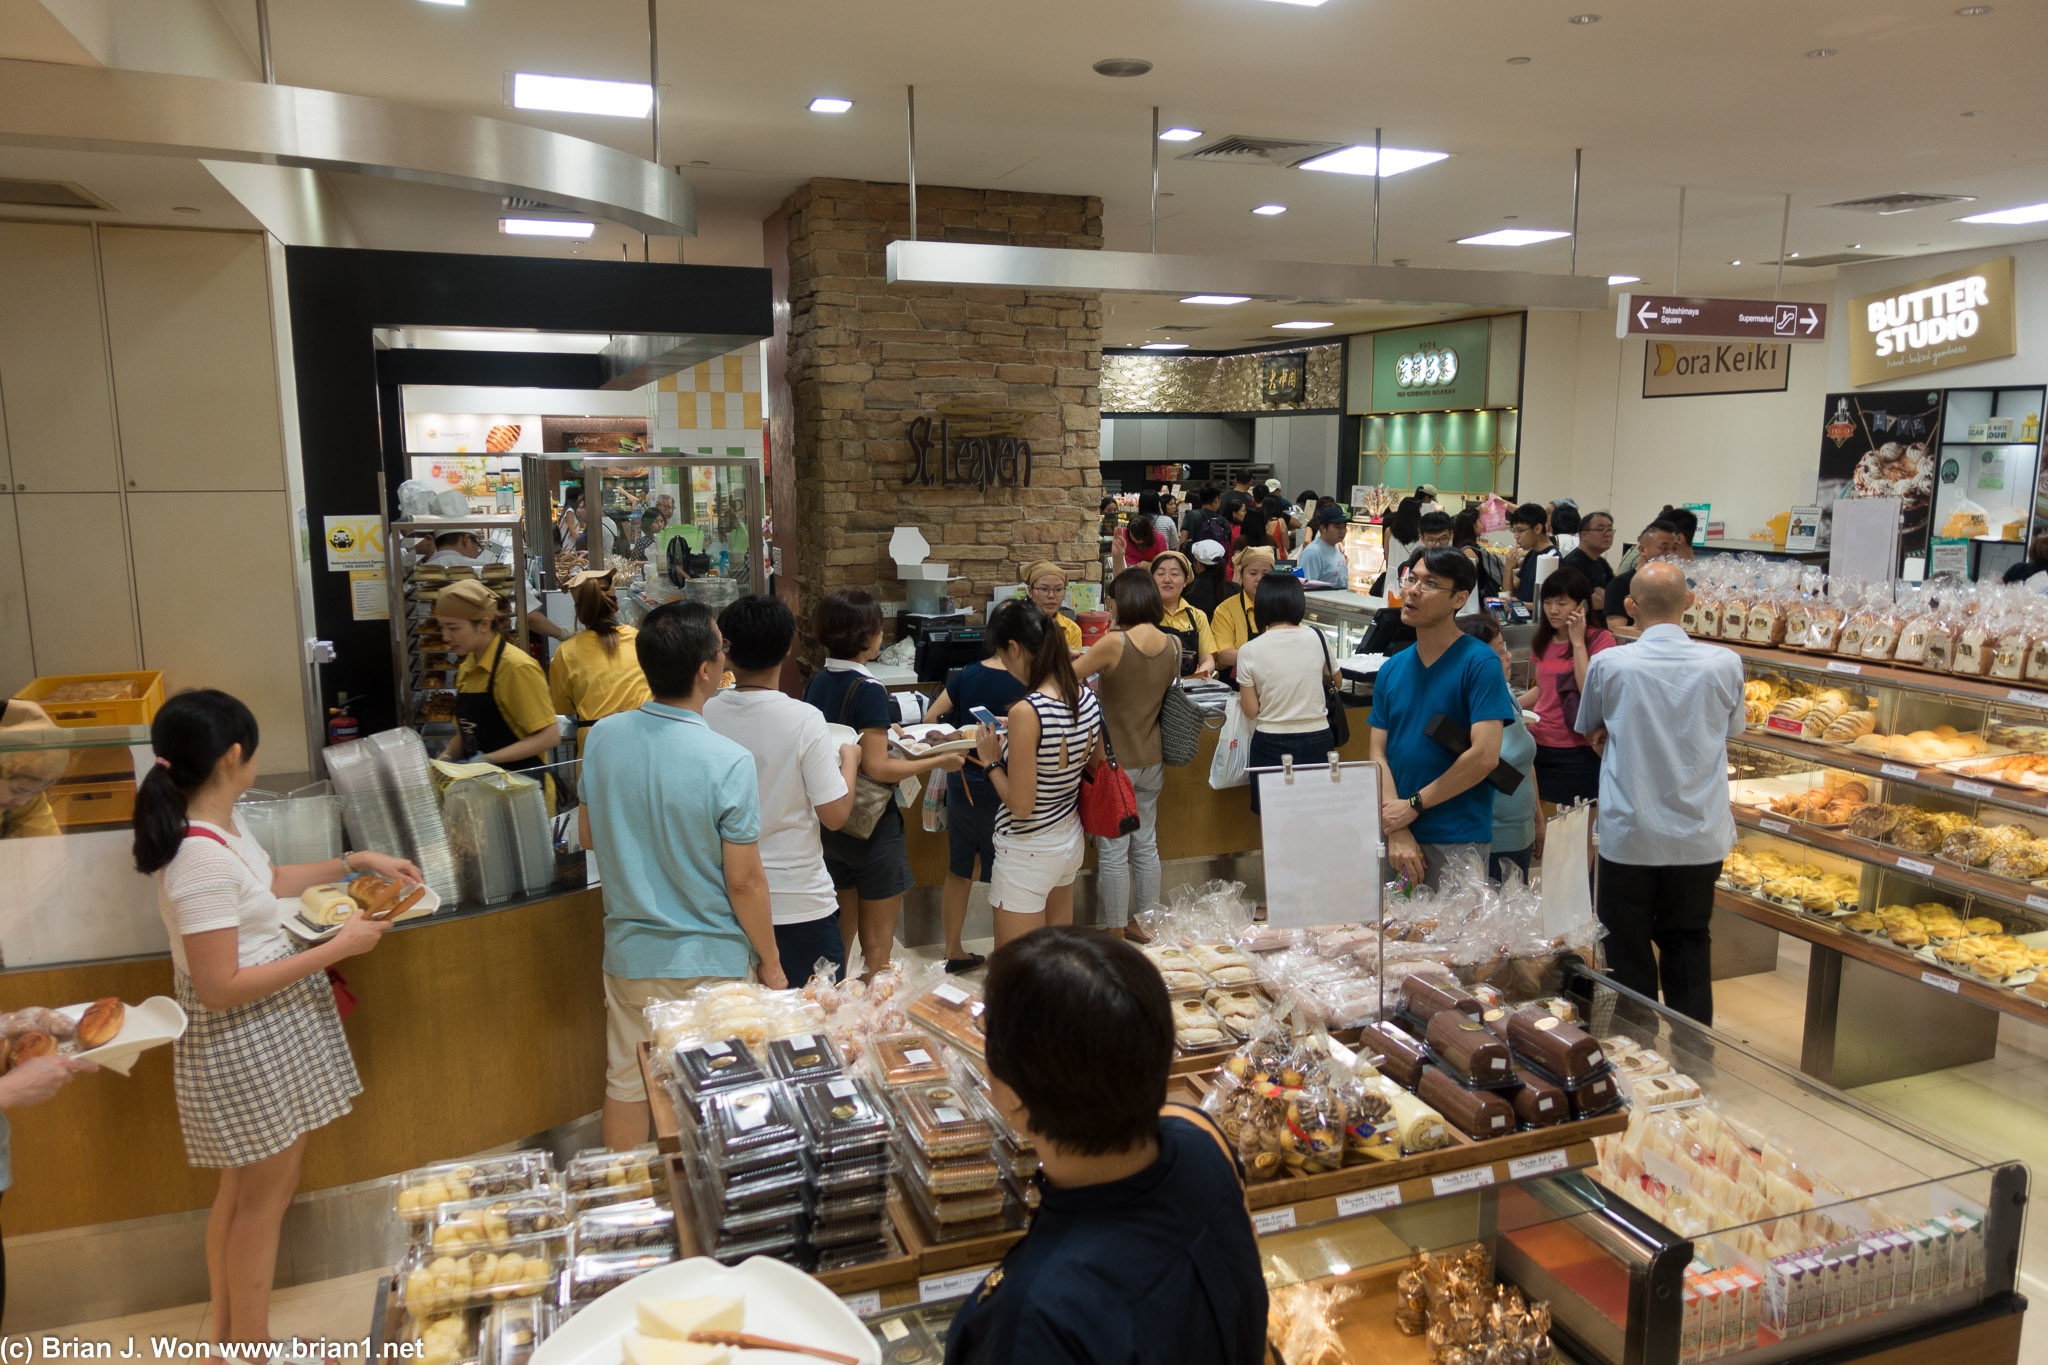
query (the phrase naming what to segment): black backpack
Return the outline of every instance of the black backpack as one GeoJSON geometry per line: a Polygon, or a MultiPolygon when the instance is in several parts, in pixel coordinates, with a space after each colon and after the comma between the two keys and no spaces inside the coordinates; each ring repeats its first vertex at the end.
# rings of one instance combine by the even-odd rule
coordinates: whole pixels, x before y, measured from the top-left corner
{"type": "Polygon", "coordinates": [[[1224,546],[1227,551],[1231,542],[1231,525],[1215,513],[1208,513],[1202,523],[1196,540],[1213,540],[1224,546]]]}

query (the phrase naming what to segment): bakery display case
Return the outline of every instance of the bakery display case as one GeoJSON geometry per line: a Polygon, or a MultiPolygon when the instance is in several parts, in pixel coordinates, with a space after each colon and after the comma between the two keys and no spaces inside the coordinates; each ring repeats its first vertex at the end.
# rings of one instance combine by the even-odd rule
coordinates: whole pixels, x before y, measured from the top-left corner
{"type": "MultiPolygon", "coordinates": [[[[549,589],[560,588],[579,567],[612,567],[621,571],[622,584],[643,590],[655,601],[682,595],[719,606],[728,600],[765,591],[766,572],[759,528],[764,524],[765,499],[759,458],[668,453],[545,456],[552,483],[582,494],[585,508],[599,508],[620,534],[608,544],[544,555],[536,580],[549,589]],[[666,513],[663,529],[650,540],[643,529],[642,513],[654,506],[666,513]]],[[[537,549],[554,543],[541,529],[545,508],[528,506],[528,539],[537,549]]]]}
{"type": "Polygon", "coordinates": [[[432,611],[438,591],[463,578],[478,578],[505,599],[498,625],[524,649],[529,639],[527,584],[515,567],[525,563],[526,530],[520,517],[508,514],[462,518],[423,518],[391,522],[387,538],[389,602],[397,714],[438,748],[455,729],[455,675],[461,656],[445,646],[432,611]],[[417,553],[421,541],[451,532],[472,532],[493,556],[478,563],[433,564],[417,553]]]}

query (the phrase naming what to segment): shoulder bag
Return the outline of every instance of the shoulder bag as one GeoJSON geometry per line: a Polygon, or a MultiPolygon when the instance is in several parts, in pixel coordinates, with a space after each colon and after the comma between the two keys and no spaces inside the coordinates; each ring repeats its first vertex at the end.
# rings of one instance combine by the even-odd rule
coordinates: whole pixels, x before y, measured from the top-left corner
{"type": "MultiPolygon", "coordinates": [[[[895,799],[896,787],[880,782],[861,771],[856,776],[852,809],[839,832],[855,838],[866,839],[873,834],[883,815],[895,799]]],[[[839,724],[847,724],[852,699],[864,684],[874,680],[857,678],[843,698],[839,724]]]]}
{"type": "Polygon", "coordinates": [[[1323,676],[1326,716],[1331,735],[1331,747],[1336,750],[1347,743],[1350,737],[1350,729],[1347,711],[1340,688],[1340,680],[1332,666],[1326,639],[1319,630],[1315,631],[1323,652],[1324,670],[1323,676]]]}
{"type": "MultiPolygon", "coordinates": [[[[1164,765],[1176,767],[1186,766],[1194,761],[1198,753],[1201,733],[1209,724],[1207,715],[1178,684],[1178,666],[1175,680],[1170,683],[1162,700],[1158,716],[1162,757],[1164,765]]],[[[1180,641],[1175,638],[1177,657],[1183,652],[1180,641]]]]}
{"type": "MultiPolygon", "coordinates": [[[[1100,763],[1084,767],[1078,795],[1078,808],[1084,834],[1109,839],[1121,838],[1135,832],[1140,824],[1133,785],[1128,776],[1117,763],[1112,752],[1100,763]]],[[[1103,744],[1107,750],[1107,731],[1101,731],[1103,744]]]]}

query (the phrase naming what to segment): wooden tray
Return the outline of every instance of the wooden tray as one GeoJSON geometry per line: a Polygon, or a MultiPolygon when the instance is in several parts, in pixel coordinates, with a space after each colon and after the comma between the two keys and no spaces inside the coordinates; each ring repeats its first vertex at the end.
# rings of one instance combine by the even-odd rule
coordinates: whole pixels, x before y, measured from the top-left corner
{"type": "Polygon", "coordinates": [[[679,1118],[670,1092],[657,1075],[652,1062],[653,1048],[651,1040],[638,1043],[638,1059],[648,1101],[658,1151],[669,1155],[681,1150],[679,1118]]]}

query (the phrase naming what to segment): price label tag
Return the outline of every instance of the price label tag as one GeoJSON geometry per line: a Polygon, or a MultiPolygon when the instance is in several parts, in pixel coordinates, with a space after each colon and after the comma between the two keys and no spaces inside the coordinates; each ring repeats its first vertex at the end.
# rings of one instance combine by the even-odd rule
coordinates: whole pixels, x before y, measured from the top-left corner
{"type": "Polygon", "coordinates": [[[1900,870],[1926,877],[1932,877],[1935,871],[1934,866],[1930,863],[1901,856],[1896,859],[1896,865],[1900,870]]]}
{"type": "Polygon", "coordinates": [[[1253,1216],[1255,1230],[1262,1236],[1291,1229],[1296,1226],[1296,1210],[1290,1206],[1256,1212],[1253,1216]]]}
{"type": "Polygon", "coordinates": [[[973,1292],[980,1286],[986,1275],[985,1271],[979,1269],[925,1278],[919,1280],[919,1301],[921,1305],[961,1298],[973,1292]]]}
{"type": "Polygon", "coordinates": [[[732,1050],[729,1045],[723,1042],[712,1042],[703,1046],[702,1050],[706,1055],[716,1057],[730,1055],[732,1050]]]}
{"type": "Polygon", "coordinates": [[[932,1060],[930,1053],[922,1049],[914,1048],[905,1050],[904,1056],[907,1063],[919,1066],[929,1065],[932,1060]]]}
{"type": "Polygon", "coordinates": [[[1338,1214],[1343,1218],[1400,1206],[1402,1201],[1399,1185],[1390,1185],[1381,1188],[1338,1196],[1336,1202],[1338,1214]]]}
{"type": "MultiPolygon", "coordinates": [[[[869,1291],[862,1293],[845,1296],[843,1300],[848,1309],[856,1315],[863,1318],[878,1315],[882,1309],[880,1291],[869,1291]]],[[[893,1322],[889,1325],[899,1325],[893,1322]]]]}
{"type": "Polygon", "coordinates": [[[2048,694],[2024,689],[2011,689],[2008,693],[2009,701],[2041,709],[2048,709],[2048,694]]]}
{"type": "Polygon", "coordinates": [[[1464,1171],[1433,1177],[1431,1181],[1432,1192],[1437,1198],[1488,1187],[1496,1184],[1493,1167],[1488,1165],[1464,1171]]]}
{"type": "Polygon", "coordinates": [[[1790,823],[1765,817],[1761,819],[1759,823],[1764,830],[1778,834],[1785,835],[1790,833],[1790,823]]]}
{"type": "Polygon", "coordinates": [[[1917,780],[1919,773],[1913,768],[1888,762],[1881,764],[1880,772],[1885,777],[1911,781],[1917,780]]]}
{"type": "Polygon", "coordinates": [[[1827,671],[1834,674],[1851,675],[1860,675],[1863,670],[1860,664],[1841,661],[1830,661],[1827,665],[1827,671]]]}
{"type": "Polygon", "coordinates": [[[1560,1149],[1511,1160],[1508,1164],[1511,1179],[1520,1180],[1566,1169],[1568,1163],[1565,1151],[1560,1149]]]}
{"type": "Polygon", "coordinates": [[[954,1004],[964,1003],[968,998],[967,992],[950,983],[943,983],[933,988],[931,993],[939,998],[954,1004]]]}
{"type": "Polygon", "coordinates": [[[1850,1201],[1815,1210],[1833,1221],[1861,1235],[1868,1235],[1871,1230],[1869,1209],[1861,1202],[1850,1201]]]}
{"type": "Polygon", "coordinates": [[[1955,791],[1961,794],[1979,798],[1990,798],[1994,796],[1994,790],[1990,785],[1967,780],[1955,779],[1952,784],[1955,791]]]}
{"type": "Polygon", "coordinates": [[[1921,982],[1953,994],[1959,994],[1959,982],[1955,979],[1943,974],[1927,971],[1923,971],[1920,975],[1921,982]]]}
{"type": "MultiPolygon", "coordinates": [[[[894,1342],[902,1340],[909,1335],[910,1325],[900,1318],[894,1318],[880,1325],[880,1332],[887,1341],[894,1342]]],[[[874,1296],[879,1306],[879,1293],[874,1296]]]]}
{"type": "Polygon", "coordinates": [[[1804,733],[1803,723],[1799,720],[1774,715],[1767,717],[1766,730],[1798,736],[1804,733]]]}
{"type": "Polygon", "coordinates": [[[801,1053],[815,1048],[815,1037],[811,1034],[794,1035],[787,1040],[792,1051],[801,1053]]]}
{"type": "Polygon", "coordinates": [[[1654,1179],[1671,1189],[1690,1193],[1692,1183],[1691,1174],[1687,1169],[1656,1152],[1645,1150],[1642,1155],[1645,1170],[1654,1179]]]}
{"type": "Polygon", "coordinates": [[[2048,898],[2037,894],[2028,894],[2025,898],[2026,904],[2031,908],[2042,911],[2048,912],[2048,898]]]}

